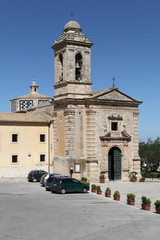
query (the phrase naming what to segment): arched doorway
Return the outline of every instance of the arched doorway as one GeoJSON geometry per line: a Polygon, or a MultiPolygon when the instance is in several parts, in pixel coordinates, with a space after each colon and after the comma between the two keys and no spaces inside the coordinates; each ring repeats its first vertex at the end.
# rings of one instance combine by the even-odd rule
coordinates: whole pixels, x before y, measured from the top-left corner
{"type": "Polygon", "coordinates": [[[119,148],[115,147],[114,147],[110,149],[108,156],[108,176],[109,180],[120,180],[121,178],[121,150],[119,148]]]}

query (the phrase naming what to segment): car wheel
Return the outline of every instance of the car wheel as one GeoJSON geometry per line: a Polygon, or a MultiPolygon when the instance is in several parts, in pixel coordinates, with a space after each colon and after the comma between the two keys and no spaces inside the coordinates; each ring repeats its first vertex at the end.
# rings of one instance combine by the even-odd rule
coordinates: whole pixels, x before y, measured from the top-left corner
{"type": "Polygon", "coordinates": [[[87,188],[83,188],[83,193],[87,193],[87,188]]]}
{"type": "Polygon", "coordinates": [[[34,183],[38,181],[34,178],[33,181],[34,183]]]}
{"type": "Polygon", "coordinates": [[[61,194],[65,194],[66,193],[66,189],[64,188],[61,189],[61,194]]]}

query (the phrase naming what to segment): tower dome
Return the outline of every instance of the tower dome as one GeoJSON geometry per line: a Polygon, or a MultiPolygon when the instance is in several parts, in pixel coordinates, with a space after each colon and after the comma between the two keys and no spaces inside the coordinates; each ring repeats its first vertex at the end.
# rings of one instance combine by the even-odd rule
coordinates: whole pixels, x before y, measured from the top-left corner
{"type": "Polygon", "coordinates": [[[77,32],[81,32],[82,30],[78,22],[74,21],[75,20],[70,20],[69,23],[68,21],[64,27],[64,31],[67,32],[70,30],[73,30],[77,32]]]}

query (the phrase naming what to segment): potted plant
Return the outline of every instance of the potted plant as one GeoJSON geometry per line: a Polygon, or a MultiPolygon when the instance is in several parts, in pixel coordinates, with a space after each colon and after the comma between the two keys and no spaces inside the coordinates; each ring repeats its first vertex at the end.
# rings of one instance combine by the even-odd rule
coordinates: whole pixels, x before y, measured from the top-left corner
{"type": "Polygon", "coordinates": [[[141,177],[139,180],[139,182],[144,182],[145,181],[145,177],[141,177]]]}
{"type": "Polygon", "coordinates": [[[156,213],[160,214],[160,200],[157,200],[154,202],[156,213]]]}
{"type": "Polygon", "coordinates": [[[95,193],[97,192],[97,186],[94,184],[92,184],[91,187],[91,191],[95,193]]]}
{"type": "Polygon", "coordinates": [[[100,174],[99,179],[100,179],[100,183],[104,183],[105,181],[105,175],[104,174],[100,174]]]}
{"type": "Polygon", "coordinates": [[[111,190],[108,186],[105,191],[105,196],[107,197],[111,197],[111,190]]]}
{"type": "Polygon", "coordinates": [[[136,177],[137,173],[138,172],[133,171],[129,174],[129,178],[131,182],[136,182],[137,180],[137,175],[136,177]]]}
{"type": "Polygon", "coordinates": [[[97,194],[101,195],[102,193],[101,186],[98,185],[97,188],[97,194]]]}
{"type": "Polygon", "coordinates": [[[82,177],[81,180],[82,183],[87,183],[87,178],[86,177],[82,177]]]}
{"type": "Polygon", "coordinates": [[[135,194],[131,193],[127,194],[127,203],[130,205],[134,205],[135,203],[135,194]]]}
{"type": "Polygon", "coordinates": [[[142,209],[145,210],[149,211],[150,209],[151,202],[150,198],[145,197],[147,196],[142,196],[141,201],[142,199],[142,209]]]}
{"type": "Polygon", "coordinates": [[[120,192],[117,190],[116,190],[113,195],[114,199],[115,200],[119,201],[120,199],[120,192]]]}

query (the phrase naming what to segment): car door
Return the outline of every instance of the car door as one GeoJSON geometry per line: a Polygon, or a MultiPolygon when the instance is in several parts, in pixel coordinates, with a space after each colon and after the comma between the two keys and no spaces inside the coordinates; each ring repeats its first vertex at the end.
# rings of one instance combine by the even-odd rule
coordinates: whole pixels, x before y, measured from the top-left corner
{"type": "Polygon", "coordinates": [[[71,180],[71,184],[72,192],[81,192],[82,190],[82,186],[81,182],[76,179],[72,178],[73,179],[69,179],[71,180]]]}

